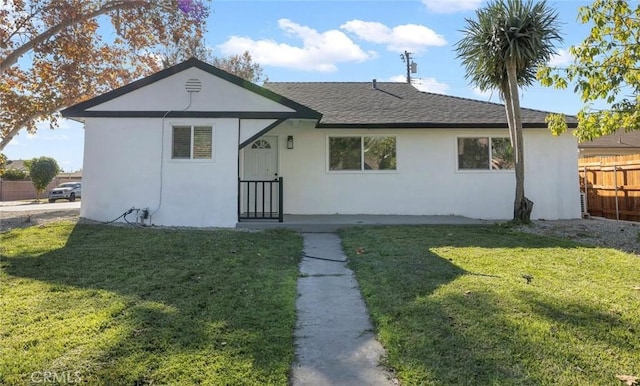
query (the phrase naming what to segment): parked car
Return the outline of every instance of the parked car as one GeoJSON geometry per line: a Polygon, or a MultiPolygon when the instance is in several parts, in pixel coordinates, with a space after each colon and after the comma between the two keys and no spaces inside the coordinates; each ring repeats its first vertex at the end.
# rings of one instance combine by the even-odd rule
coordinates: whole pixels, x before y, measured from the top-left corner
{"type": "Polygon", "coordinates": [[[81,192],[82,182],[67,182],[59,185],[55,188],[50,191],[48,195],[48,201],[51,203],[55,202],[58,199],[66,199],[70,202],[75,201],[76,198],[81,198],[81,192]]]}

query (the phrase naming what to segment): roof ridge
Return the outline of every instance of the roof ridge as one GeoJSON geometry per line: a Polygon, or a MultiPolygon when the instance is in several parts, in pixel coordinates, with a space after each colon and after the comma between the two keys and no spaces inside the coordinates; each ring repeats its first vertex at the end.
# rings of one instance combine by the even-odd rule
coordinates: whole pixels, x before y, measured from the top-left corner
{"type": "MultiPolygon", "coordinates": [[[[266,81],[265,84],[371,84],[373,81],[266,81]]],[[[383,83],[395,83],[402,84],[406,82],[385,82],[377,81],[378,84],[383,83]]]]}
{"type": "MultiPolygon", "coordinates": [[[[432,95],[441,96],[462,100],[491,105],[497,106],[501,106],[505,107],[503,103],[493,102],[476,99],[471,98],[445,94],[434,93],[432,92],[422,91],[415,89],[420,93],[432,95]]],[[[543,113],[549,114],[550,113],[555,113],[555,112],[537,109],[527,107],[519,106],[525,110],[543,113]]],[[[572,117],[574,115],[566,115],[572,117]]]]}

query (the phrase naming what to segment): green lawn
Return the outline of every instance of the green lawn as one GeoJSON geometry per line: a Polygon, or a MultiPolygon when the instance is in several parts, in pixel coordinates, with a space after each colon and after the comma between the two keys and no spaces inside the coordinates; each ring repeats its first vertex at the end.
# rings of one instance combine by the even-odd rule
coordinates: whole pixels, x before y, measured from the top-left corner
{"type": "Polygon", "coordinates": [[[43,383],[45,375],[82,381],[89,384],[117,385],[200,384],[286,384],[294,354],[293,335],[294,330],[297,269],[302,249],[301,238],[293,232],[276,231],[255,233],[223,231],[148,229],[66,224],[57,224],[7,232],[0,235],[0,385],[43,383]]]}
{"type": "Polygon", "coordinates": [[[399,227],[351,229],[342,232],[343,243],[374,321],[379,338],[388,352],[388,365],[395,370],[402,385],[622,385],[616,375],[640,376],[640,258],[610,249],[585,247],[568,241],[525,234],[501,227],[444,227],[399,227]],[[523,276],[532,276],[530,285],[523,276]]]}

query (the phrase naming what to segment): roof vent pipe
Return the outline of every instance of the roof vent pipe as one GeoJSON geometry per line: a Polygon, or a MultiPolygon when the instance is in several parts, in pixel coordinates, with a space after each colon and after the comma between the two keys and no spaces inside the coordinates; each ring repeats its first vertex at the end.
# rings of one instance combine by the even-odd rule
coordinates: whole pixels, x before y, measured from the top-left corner
{"type": "Polygon", "coordinates": [[[373,89],[377,89],[377,81],[378,80],[374,79],[372,81],[372,87],[373,89]]]}

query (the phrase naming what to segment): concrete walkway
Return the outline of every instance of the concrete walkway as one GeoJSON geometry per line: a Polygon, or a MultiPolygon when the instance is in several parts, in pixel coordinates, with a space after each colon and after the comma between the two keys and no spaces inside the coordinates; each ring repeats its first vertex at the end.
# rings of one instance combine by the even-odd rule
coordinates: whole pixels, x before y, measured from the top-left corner
{"type": "Polygon", "coordinates": [[[298,318],[295,336],[296,350],[296,360],[292,368],[292,385],[394,385],[393,377],[378,364],[385,354],[384,350],[373,333],[368,313],[352,271],[346,267],[346,257],[342,251],[340,238],[335,234],[323,233],[304,233],[304,254],[318,258],[304,257],[300,267],[301,276],[298,280],[298,291],[297,308],[298,318]],[[339,260],[330,261],[320,259],[339,260]]]}

